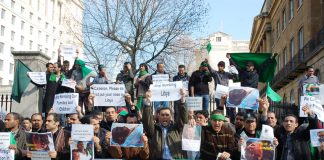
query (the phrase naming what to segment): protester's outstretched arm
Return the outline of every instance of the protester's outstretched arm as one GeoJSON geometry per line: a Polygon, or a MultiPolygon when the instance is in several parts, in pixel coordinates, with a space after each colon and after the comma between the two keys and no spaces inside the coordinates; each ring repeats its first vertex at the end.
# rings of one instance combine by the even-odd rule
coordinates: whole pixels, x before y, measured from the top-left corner
{"type": "Polygon", "coordinates": [[[154,122],[152,109],[151,102],[150,97],[151,99],[151,94],[152,94],[150,90],[149,89],[146,93],[146,97],[143,101],[143,106],[142,104],[143,110],[142,120],[143,124],[144,130],[146,134],[148,137],[152,137],[152,136],[154,132],[154,122]]]}
{"type": "Polygon", "coordinates": [[[206,62],[208,66],[207,66],[209,71],[213,74],[215,74],[216,70],[215,70],[211,67],[207,58],[206,57],[205,62],[206,62]]]}
{"type": "Polygon", "coordinates": [[[105,144],[103,149],[107,151],[108,151],[112,158],[122,158],[122,151],[120,147],[118,146],[110,146],[111,132],[109,131],[107,131],[105,138],[105,140],[106,144],[105,144]]]}
{"type": "Polygon", "coordinates": [[[312,129],[317,129],[317,121],[318,121],[317,117],[313,111],[311,110],[309,106],[303,106],[302,109],[308,116],[309,123],[307,128],[304,130],[303,130],[301,134],[304,136],[301,136],[307,140],[311,139],[310,138],[309,130],[312,129]]]}
{"type": "Polygon", "coordinates": [[[227,54],[226,57],[229,59],[230,65],[236,66],[234,67],[240,72],[244,70],[238,66],[232,59],[230,55],[231,54],[227,54]]]}
{"type": "Polygon", "coordinates": [[[144,141],[144,146],[141,150],[139,154],[140,154],[140,159],[149,159],[149,151],[148,138],[144,133],[142,136],[143,143],[144,141]]]}
{"type": "Polygon", "coordinates": [[[180,112],[179,116],[176,117],[176,125],[179,127],[177,127],[181,132],[185,123],[186,125],[188,122],[188,112],[186,107],[185,106],[185,98],[187,94],[185,90],[183,89],[180,90],[181,96],[180,103],[177,104],[179,105],[174,107],[179,107],[179,114],[180,112]]]}
{"type": "Polygon", "coordinates": [[[263,98],[258,100],[259,102],[259,107],[260,119],[259,117],[260,121],[260,124],[266,124],[267,119],[267,115],[269,106],[269,103],[267,98],[266,96],[263,98]]]}

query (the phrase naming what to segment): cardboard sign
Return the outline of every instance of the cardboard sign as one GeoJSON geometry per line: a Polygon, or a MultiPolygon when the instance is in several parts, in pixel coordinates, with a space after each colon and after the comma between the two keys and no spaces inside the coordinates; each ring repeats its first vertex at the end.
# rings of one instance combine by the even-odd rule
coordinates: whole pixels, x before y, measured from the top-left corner
{"type": "Polygon", "coordinates": [[[143,129],[143,124],[135,124],[117,123],[113,123],[111,129],[111,136],[110,145],[113,146],[132,147],[144,147],[144,142],[142,141],[143,129]]]}
{"type": "Polygon", "coordinates": [[[9,148],[10,144],[11,133],[9,132],[0,132],[0,159],[9,160],[14,160],[14,156],[15,154],[14,150],[10,150],[9,148]]]}
{"type": "Polygon", "coordinates": [[[220,98],[224,95],[228,95],[229,93],[229,87],[227,86],[222,85],[218,84],[217,83],[215,94],[215,98],[220,99],[222,99],[220,98]]]}
{"type": "Polygon", "coordinates": [[[60,114],[66,114],[77,113],[76,109],[78,105],[79,98],[79,94],[77,93],[62,93],[60,94],[56,94],[54,100],[53,109],[55,113],[60,114]]]}
{"type": "Polygon", "coordinates": [[[227,107],[236,107],[246,109],[252,109],[254,110],[258,109],[259,105],[258,99],[259,97],[259,93],[258,89],[247,87],[230,87],[229,90],[229,95],[227,99],[227,107]]]}
{"type": "Polygon", "coordinates": [[[157,75],[152,75],[152,78],[153,84],[165,82],[169,82],[169,75],[167,74],[155,74],[157,75]]]}
{"type": "Polygon", "coordinates": [[[201,139],[201,126],[195,125],[197,126],[192,126],[188,124],[185,124],[183,129],[182,136],[182,150],[189,151],[200,151],[201,139]]]}
{"type": "Polygon", "coordinates": [[[94,133],[93,125],[81,124],[72,124],[71,136],[72,140],[79,141],[91,141],[93,139],[94,133]]]}
{"type": "Polygon", "coordinates": [[[93,84],[90,88],[90,92],[94,94],[95,94],[94,101],[94,106],[125,106],[126,104],[124,94],[125,96],[126,89],[124,84],[93,84]]]}
{"type": "Polygon", "coordinates": [[[28,75],[31,80],[35,83],[41,85],[47,84],[46,77],[46,73],[44,72],[27,72],[28,75]]]}
{"type": "Polygon", "coordinates": [[[177,81],[175,82],[168,82],[158,83],[154,84],[154,82],[150,87],[151,92],[152,90],[152,101],[175,101],[180,99],[181,98],[180,91],[181,87],[182,89],[182,83],[181,81],[177,81]]]}
{"type": "Polygon", "coordinates": [[[186,97],[186,106],[188,109],[189,110],[197,111],[198,110],[202,110],[202,97],[186,97]]]}

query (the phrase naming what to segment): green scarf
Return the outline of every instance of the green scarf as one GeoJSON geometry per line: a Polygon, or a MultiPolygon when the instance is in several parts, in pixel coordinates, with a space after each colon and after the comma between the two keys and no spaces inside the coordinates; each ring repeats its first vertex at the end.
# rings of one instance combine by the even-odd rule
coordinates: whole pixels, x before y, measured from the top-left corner
{"type": "MultiPolygon", "coordinates": [[[[56,82],[56,74],[52,73],[51,74],[49,80],[49,81],[56,82]]],[[[62,72],[60,77],[62,81],[67,78],[65,76],[62,72]]]]}
{"type": "Polygon", "coordinates": [[[138,110],[139,111],[140,111],[142,104],[143,98],[144,97],[140,96],[138,101],[136,105],[136,106],[138,110]]]}
{"type": "Polygon", "coordinates": [[[85,62],[80,59],[78,59],[76,60],[76,64],[78,64],[80,66],[82,74],[82,79],[88,75],[91,71],[90,69],[85,66],[85,62]]]}
{"type": "Polygon", "coordinates": [[[138,75],[139,78],[149,73],[145,70],[139,72],[139,77],[138,75]]]}

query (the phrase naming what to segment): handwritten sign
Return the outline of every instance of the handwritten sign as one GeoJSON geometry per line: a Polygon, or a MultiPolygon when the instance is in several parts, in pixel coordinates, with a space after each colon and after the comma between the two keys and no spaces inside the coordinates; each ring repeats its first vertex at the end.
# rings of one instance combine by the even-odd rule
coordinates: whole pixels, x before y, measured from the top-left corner
{"type": "Polygon", "coordinates": [[[215,94],[215,98],[220,99],[222,99],[220,98],[224,95],[228,95],[229,93],[229,87],[227,86],[222,85],[218,84],[217,83],[215,94]]]}
{"type": "Polygon", "coordinates": [[[47,83],[46,78],[46,73],[44,72],[27,72],[28,75],[31,80],[35,83],[41,85],[43,85],[47,83]]]}
{"type": "Polygon", "coordinates": [[[78,105],[79,98],[79,94],[77,93],[62,93],[60,94],[56,94],[54,100],[53,108],[54,112],[60,114],[64,114],[77,113],[76,109],[78,105]]]}
{"type": "Polygon", "coordinates": [[[126,89],[124,84],[93,84],[90,88],[90,92],[94,94],[95,94],[94,101],[94,106],[124,106],[126,105],[124,96],[125,94],[126,89]]]}
{"type": "Polygon", "coordinates": [[[316,97],[310,96],[301,96],[300,106],[300,110],[299,115],[301,117],[307,117],[307,116],[303,110],[301,109],[305,106],[308,106],[310,109],[311,110],[316,114],[318,119],[323,122],[324,122],[324,110],[319,99],[314,98],[316,97]]]}
{"type": "Polygon", "coordinates": [[[93,125],[81,124],[72,124],[71,137],[73,141],[91,141],[93,138],[94,134],[94,130],[93,125]]]}
{"type": "Polygon", "coordinates": [[[62,44],[64,45],[60,45],[61,55],[65,57],[65,59],[69,58],[73,58],[76,57],[76,46],[71,44],[62,44]]]}
{"type": "Polygon", "coordinates": [[[188,109],[189,110],[197,111],[198,110],[202,110],[202,97],[186,97],[186,106],[188,109]]]}
{"type": "Polygon", "coordinates": [[[64,79],[62,82],[62,86],[69,87],[67,88],[75,89],[76,83],[77,82],[72,79],[64,79]]]}
{"type": "Polygon", "coordinates": [[[182,89],[182,82],[180,81],[175,81],[177,82],[172,82],[154,83],[150,86],[150,90],[152,91],[152,101],[175,101],[180,99],[181,98],[180,91],[181,87],[182,89]]]}
{"type": "Polygon", "coordinates": [[[156,83],[169,82],[169,75],[167,74],[155,74],[157,75],[152,75],[152,79],[154,85],[156,83]]]}
{"type": "Polygon", "coordinates": [[[11,136],[9,135],[12,133],[8,132],[0,132],[0,159],[10,160],[14,160],[14,150],[10,150],[9,148],[10,144],[10,140],[11,136]]]}

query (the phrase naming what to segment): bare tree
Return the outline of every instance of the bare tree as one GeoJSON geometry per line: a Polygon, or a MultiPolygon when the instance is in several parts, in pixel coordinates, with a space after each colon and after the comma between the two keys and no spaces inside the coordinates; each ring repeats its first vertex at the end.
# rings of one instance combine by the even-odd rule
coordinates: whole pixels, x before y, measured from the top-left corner
{"type": "Polygon", "coordinates": [[[85,52],[89,59],[95,63],[108,64],[110,68],[111,66],[119,67],[122,62],[127,60],[131,62],[134,69],[138,63],[152,63],[157,58],[162,55],[168,55],[183,51],[179,45],[174,49],[177,44],[177,38],[188,34],[192,31],[199,28],[203,17],[205,16],[207,11],[204,0],[102,0],[89,0],[84,2],[85,9],[83,25],[83,40],[85,52]]]}

